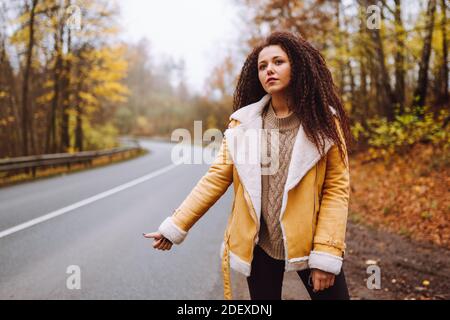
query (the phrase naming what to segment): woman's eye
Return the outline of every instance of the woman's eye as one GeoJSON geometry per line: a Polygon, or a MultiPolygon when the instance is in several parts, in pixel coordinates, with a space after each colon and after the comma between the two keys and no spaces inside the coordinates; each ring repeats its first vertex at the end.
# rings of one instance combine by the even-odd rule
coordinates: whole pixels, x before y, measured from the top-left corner
{"type": "MultiPolygon", "coordinates": [[[[274,62],[276,63],[274,64],[279,65],[283,63],[283,61],[279,60],[278,60],[274,62]]],[[[259,70],[263,70],[266,66],[264,65],[260,65],[259,68],[259,70]]]]}

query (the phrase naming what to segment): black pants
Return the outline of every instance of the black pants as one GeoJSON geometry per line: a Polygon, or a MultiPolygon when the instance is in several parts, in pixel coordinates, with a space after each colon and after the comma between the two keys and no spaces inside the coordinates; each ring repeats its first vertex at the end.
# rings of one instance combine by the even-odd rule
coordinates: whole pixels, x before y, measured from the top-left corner
{"type": "MultiPolygon", "coordinates": [[[[247,279],[251,300],[281,300],[282,294],[282,287],[285,265],[285,261],[274,259],[268,255],[263,249],[256,245],[252,263],[251,274],[247,279]]],[[[326,289],[315,292],[313,292],[312,280],[309,280],[311,271],[309,268],[297,272],[312,300],[349,300],[349,294],[343,269],[341,270],[340,274],[335,277],[334,285],[326,289]]]]}

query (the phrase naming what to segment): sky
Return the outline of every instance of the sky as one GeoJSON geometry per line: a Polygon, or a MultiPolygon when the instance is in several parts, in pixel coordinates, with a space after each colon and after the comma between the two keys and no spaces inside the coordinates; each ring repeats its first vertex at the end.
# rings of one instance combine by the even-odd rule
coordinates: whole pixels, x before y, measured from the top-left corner
{"type": "Polygon", "coordinates": [[[213,68],[225,55],[230,47],[236,44],[238,36],[237,26],[241,23],[237,14],[237,8],[233,6],[233,1],[226,0],[118,0],[121,10],[121,24],[124,31],[122,35],[125,39],[133,42],[145,37],[150,41],[151,55],[156,58],[162,55],[170,55],[177,59],[184,58],[186,67],[185,78],[189,87],[198,92],[202,90],[204,82],[213,68]]]}

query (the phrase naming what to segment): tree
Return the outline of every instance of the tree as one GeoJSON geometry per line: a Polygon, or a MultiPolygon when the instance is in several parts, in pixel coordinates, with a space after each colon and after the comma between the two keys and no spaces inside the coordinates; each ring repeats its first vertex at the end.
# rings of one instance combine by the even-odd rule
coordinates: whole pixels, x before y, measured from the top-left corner
{"type": "MultiPolygon", "coordinates": [[[[429,0],[428,2],[426,16],[427,21],[426,25],[425,34],[421,58],[419,66],[418,80],[416,88],[414,94],[414,104],[419,107],[424,107],[427,93],[428,83],[428,74],[429,64],[431,52],[431,44],[434,27],[435,14],[436,8],[436,0],[429,0]]],[[[423,117],[423,113],[419,110],[418,115],[421,119],[423,117]]]]}
{"type": "MultiPolygon", "coordinates": [[[[35,23],[36,9],[38,4],[38,0],[32,0],[31,5],[29,12],[28,35],[28,41],[25,66],[24,69],[24,74],[22,82],[22,135],[23,139],[22,144],[22,150],[23,155],[28,155],[29,153],[30,121],[34,121],[29,119],[29,115],[31,111],[28,106],[29,102],[29,89],[31,72],[32,64],[33,50],[35,43],[34,32],[35,34],[35,23]]],[[[28,7],[28,3],[26,6],[28,7]]]]}
{"type": "Polygon", "coordinates": [[[448,50],[447,27],[447,9],[446,0],[440,0],[441,16],[441,21],[442,45],[442,53],[441,72],[439,78],[439,91],[437,99],[437,104],[448,104],[449,98],[449,83],[448,85],[449,79],[448,56],[448,50]]]}

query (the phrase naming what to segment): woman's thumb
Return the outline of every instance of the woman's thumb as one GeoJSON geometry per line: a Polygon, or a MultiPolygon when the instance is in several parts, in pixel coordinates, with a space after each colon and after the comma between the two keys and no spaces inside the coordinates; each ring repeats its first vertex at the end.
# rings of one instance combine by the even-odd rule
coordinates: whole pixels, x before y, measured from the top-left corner
{"type": "Polygon", "coordinates": [[[151,233],[143,233],[143,236],[147,238],[153,238],[158,240],[163,236],[158,232],[155,232],[151,233]]]}

